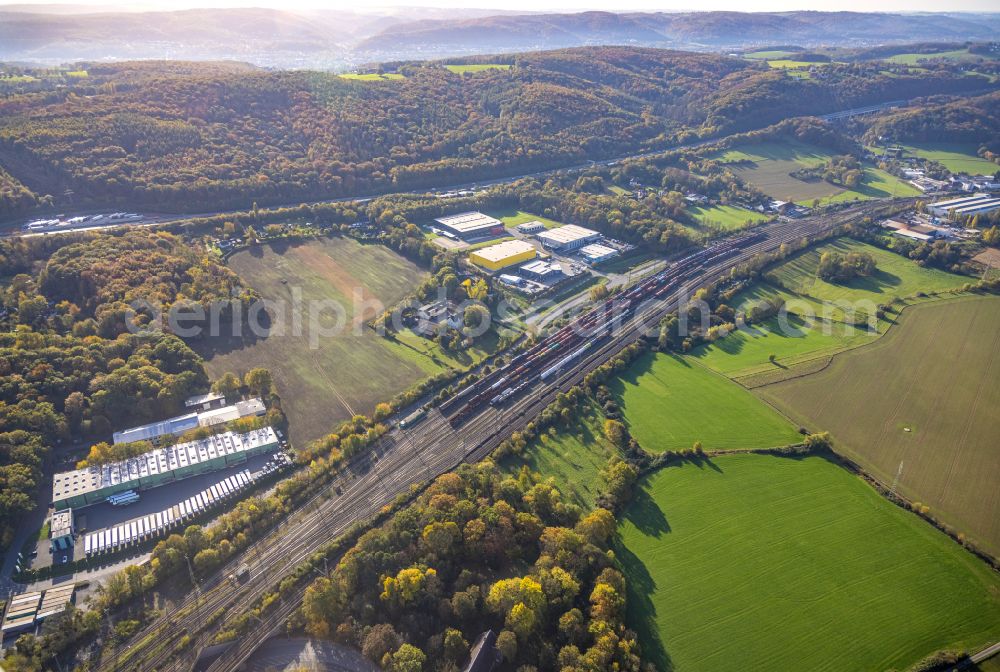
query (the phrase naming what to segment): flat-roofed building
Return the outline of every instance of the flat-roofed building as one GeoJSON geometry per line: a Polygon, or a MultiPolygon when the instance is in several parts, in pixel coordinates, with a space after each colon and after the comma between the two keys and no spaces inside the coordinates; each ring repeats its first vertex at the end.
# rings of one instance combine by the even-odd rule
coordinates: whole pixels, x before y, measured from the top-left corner
{"type": "Polygon", "coordinates": [[[123,461],[54,474],[52,503],[55,509],[80,508],[105,501],[109,496],[132,490],[145,490],[195,475],[215,471],[230,465],[243,463],[251,456],[273,451],[278,448],[279,441],[273,428],[266,427],[246,433],[227,432],[194,441],[181,443],[147,452],[123,461]]]}
{"type": "Polygon", "coordinates": [[[4,636],[10,632],[17,632],[34,626],[39,605],[42,599],[42,593],[37,590],[12,596],[8,602],[0,630],[4,636]]]}
{"type": "Polygon", "coordinates": [[[561,278],[564,275],[560,265],[549,261],[541,260],[536,260],[520,267],[519,272],[524,276],[537,281],[550,281],[561,278]]]}
{"type": "Polygon", "coordinates": [[[478,238],[493,235],[502,235],[505,231],[503,224],[500,220],[480,212],[471,211],[440,217],[434,221],[445,230],[463,240],[478,238]]]}
{"type": "Polygon", "coordinates": [[[45,591],[37,612],[36,620],[40,621],[49,616],[63,612],[73,600],[75,589],[75,583],[71,582],[63,585],[56,586],[45,591]]]}
{"type": "Polygon", "coordinates": [[[599,264],[619,256],[619,251],[609,246],[598,244],[592,244],[584,246],[580,249],[579,253],[586,263],[593,265],[599,264]]]}
{"type": "Polygon", "coordinates": [[[525,222],[517,226],[517,231],[523,234],[534,234],[545,230],[546,228],[545,224],[539,221],[535,220],[533,221],[525,222]]]}
{"type": "Polygon", "coordinates": [[[143,440],[154,441],[160,437],[176,435],[198,427],[198,412],[194,412],[183,415],[123,430],[113,434],[113,443],[117,444],[130,443],[143,440]]]}
{"type": "Polygon", "coordinates": [[[511,240],[474,251],[469,254],[469,260],[478,266],[491,271],[496,271],[506,267],[525,262],[535,258],[537,252],[534,246],[523,240],[511,240]]]}
{"type": "Polygon", "coordinates": [[[73,544],[73,536],[74,532],[72,508],[61,511],[56,511],[52,516],[50,522],[50,547],[53,552],[70,548],[73,544]]]}
{"type": "Polygon", "coordinates": [[[188,398],[185,402],[185,407],[193,409],[196,411],[203,411],[221,407],[225,405],[225,395],[216,393],[206,393],[208,394],[196,395],[188,398]]]}
{"type": "Polygon", "coordinates": [[[954,209],[955,217],[973,217],[979,214],[984,214],[995,210],[1000,209],[1000,198],[990,198],[960,207],[954,209]]]}
{"type": "Polygon", "coordinates": [[[994,200],[1000,200],[986,193],[978,193],[973,195],[951,199],[930,204],[927,207],[928,212],[939,217],[947,217],[950,211],[964,209],[971,206],[980,206],[989,201],[994,200]]]}
{"type": "Polygon", "coordinates": [[[165,436],[175,436],[198,427],[208,427],[252,415],[261,416],[267,411],[260,397],[241,401],[228,406],[216,407],[121,431],[113,434],[113,443],[118,444],[129,443],[141,440],[155,441],[165,436]]]}
{"type": "Polygon", "coordinates": [[[568,251],[577,249],[587,244],[600,240],[601,234],[596,231],[575,225],[570,224],[541,232],[536,236],[546,248],[562,251],[568,251]]]}

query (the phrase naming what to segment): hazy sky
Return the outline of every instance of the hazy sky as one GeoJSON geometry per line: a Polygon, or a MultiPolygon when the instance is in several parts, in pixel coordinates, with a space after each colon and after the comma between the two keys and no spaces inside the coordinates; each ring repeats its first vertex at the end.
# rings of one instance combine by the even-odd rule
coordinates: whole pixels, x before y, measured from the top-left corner
{"type": "MultiPolygon", "coordinates": [[[[706,10],[761,11],[813,10],[828,11],[1000,11],[998,0],[952,0],[944,4],[938,0],[752,0],[748,3],[744,0],[666,0],[502,0],[391,0],[377,5],[487,8],[521,11],[572,11],[589,9],[665,11],[706,10]]],[[[377,3],[352,0],[170,0],[131,2],[120,0],[93,0],[89,2],[61,2],[50,0],[0,0],[0,5],[62,4],[99,6],[103,9],[139,9],[148,10],[181,9],[195,7],[235,7],[260,6],[284,9],[317,9],[321,8],[354,10],[373,6],[377,3]]]]}

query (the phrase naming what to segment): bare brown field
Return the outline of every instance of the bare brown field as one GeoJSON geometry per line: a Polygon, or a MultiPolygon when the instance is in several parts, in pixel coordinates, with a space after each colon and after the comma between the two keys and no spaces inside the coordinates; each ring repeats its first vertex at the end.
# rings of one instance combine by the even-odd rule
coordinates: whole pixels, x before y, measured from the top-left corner
{"type": "Polygon", "coordinates": [[[911,500],[928,505],[933,515],[997,556],[1000,551],[1000,413],[1000,297],[977,297],[913,306],[903,311],[896,326],[875,343],[836,355],[829,366],[817,373],[760,388],[756,392],[812,431],[829,430],[836,441],[836,447],[911,500]]]}
{"type": "Polygon", "coordinates": [[[302,300],[338,299],[345,308],[346,327],[341,335],[322,339],[317,348],[311,348],[307,329],[296,336],[285,319],[285,334],[274,333],[263,338],[212,338],[196,347],[205,358],[209,376],[216,377],[227,370],[240,374],[260,365],[271,370],[290,422],[291,440],[302,443],[328,433],[337,422],[357,413],[370,413],[376,403],[387,400],[425,377],[444,369],[443,363],[400,343],[388,341],[363,328],[356,334],[354,326],[373,316],[371,309],[357,310],[354,295],[366,300],[376,298],[388,306],[400,300],[426,276],[422,270],[382,245],[363,245],[349,238],[319,238],[306,241],[278,242],[238,252],[231,257],[228,264],[265,299],[292,301],[293,292],[301,292],[302,300]]]}

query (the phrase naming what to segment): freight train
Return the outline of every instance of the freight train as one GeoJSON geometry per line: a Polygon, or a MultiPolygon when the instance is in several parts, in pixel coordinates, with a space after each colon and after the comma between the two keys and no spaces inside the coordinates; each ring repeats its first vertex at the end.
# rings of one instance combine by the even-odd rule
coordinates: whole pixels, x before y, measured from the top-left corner
{"type": "Polygon", "coordinates": [[[766,234],[759,233],[729,240],[697,252],[640,282],[620,295],[609,299],[515,357],[508,363],[468,386],[442,405],[441,410],[445,415],[458,408],[448,419],[452,427],[458,427],[484,405],[501,406],[523,392],[538,378],[548,383],[558,379],[558,374],[583,357],[600,342],[611,336],[614,327],[632,316],[643,301],[663,299],[676,289],[682,281],[764,239],[766,234]]]}

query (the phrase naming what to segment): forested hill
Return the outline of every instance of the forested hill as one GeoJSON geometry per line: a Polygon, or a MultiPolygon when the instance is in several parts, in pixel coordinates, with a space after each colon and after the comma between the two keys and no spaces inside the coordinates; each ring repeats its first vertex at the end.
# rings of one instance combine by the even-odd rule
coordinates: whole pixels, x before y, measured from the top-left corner
{"type": "Polygon", "coordinates": [[[867,140],[875,140],[879,137],[888,137],[900,142],[960,142],[981,144],[994,154],[1000,153],[1000,92],[965,100],[928,105],[920,110],[903,110],[877,118],[868,130],[867,140]]]}
{"type": "Polygon", "coordinates": [[[512,175],[763,126],[789,116],[816,114],[880,101],[983,88],[988,80],[945,69],[894,69],[876,64],[829,65],[821,78],[801,79],[759,63],[716,55],[624,47],[591,47],[494,58],[513,67],[458,74],[435,62],[400,65],[397,79],[361,80],[314,72],[264,71],[232,65],[159,62],[90,65],[88,77],[49,87],[37,83],[0,101],[0,220],[32,212],[92,205],[175,211],[202,211],[271,204],[447,185],[495,176],[512,175]]]}
{"type": "Polygon", "coordinates": [[[907,14],[803,11],[774,13],[760,12],[613,13],[593,11],[569,14],[533,14],[406,22],[393,25],[359,43],[355,49],[403,53],[421,46],[438,45],[462,52],[480,53],[484,50],[531,49],[541,45],[562,46],[629,43],[654,46],[735,48],[761,44],[764,39],[771,44],[786,43],[814,46],[836,44],[883,44],[887,42],[952,39],[993,39],[1000,24],[997,15],[947,14],[907,14]]]}

